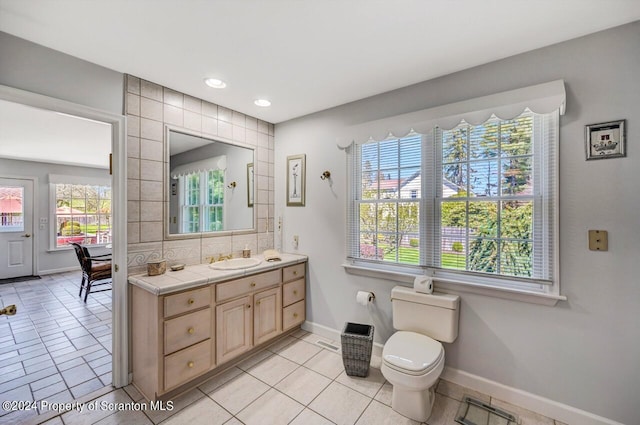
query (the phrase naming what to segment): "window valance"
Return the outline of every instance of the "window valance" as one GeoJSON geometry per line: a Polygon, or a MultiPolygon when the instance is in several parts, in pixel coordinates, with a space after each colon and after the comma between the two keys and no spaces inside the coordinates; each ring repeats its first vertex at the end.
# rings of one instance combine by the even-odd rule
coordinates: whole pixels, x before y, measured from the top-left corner
{"type": "Polygon", "coordinates": [[[170,173],[172,178],[176,178],[194,173],[205,172],[215,170],[226,170],[227,166],[227,159],[226,155],[220,155],[220,156],[209,158],[202,160],[176,166],[170,173]]]}
{"type": "Polygon", "coordinates": [[[539,114],[549,113],[559,109],[560,115],[564,114],[566,98],[565,88],[563,79],[554,81],[444,105],[355,125],[347,128],[338,138],[337,142],[339,147],[345,147],[354,142],[359,143],[365,143],[369,141],[379,141],[391,138],[402,138],[413,131],[425,135],[436,127],[447,130],[451,129],[463,121],[476,126],[486,121],[493,115],[504,120],[515,118],[523,113],[527,109],[539,114]]]}

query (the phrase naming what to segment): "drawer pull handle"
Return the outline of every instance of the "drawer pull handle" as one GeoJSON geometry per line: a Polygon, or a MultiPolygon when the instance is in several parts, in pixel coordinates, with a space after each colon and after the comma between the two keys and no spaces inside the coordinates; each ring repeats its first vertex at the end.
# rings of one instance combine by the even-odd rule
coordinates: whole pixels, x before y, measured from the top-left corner
{"type": "Polygon", "coordinates": [[[255,282],[251,282],[250,285],[251,287],[255,287],[256,285],[256,283],[255,282]]]}
{"type": "Polygon", "coordinates": [[[189,298],[187,302],[190,306],[191,305],[195,303],[195,300],[192,298],[189,298]]]}
{"type": "Polygon", "coordinates": [[[297,312],[296,314],[295,312],[293,315],[294,318],[297,318],[298,316],[297,312]]]}
{"type": "Polygon", "coordinates": [[[189,361],[187,364],[187,365],[189,368],[193,368],[194,367],[194,363],[193,361],[189,361]]]}
{"type": "Polygon", "coordinates": [[[187,332],[190,334],[194,334],[195,330],[193,327],[190,327],[187,332]]]}

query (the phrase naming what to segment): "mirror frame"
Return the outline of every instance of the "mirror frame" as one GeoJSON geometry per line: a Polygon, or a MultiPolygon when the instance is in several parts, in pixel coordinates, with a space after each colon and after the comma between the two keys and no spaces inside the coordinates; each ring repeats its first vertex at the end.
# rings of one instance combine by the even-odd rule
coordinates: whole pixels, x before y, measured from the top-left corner
{"type": "MultiPolygon", "coordinates": [[[[171,234],[169,229],[170,205],[171,188],[169,183],[170,179],[170,134],[172,131],[217,142],[224,143],[228,145],[235,146],[251,150],[253,157],[253,164],[256,160],[256,147],[243,143],[237,142],[227,138],[219,136],[215,136],[181,127],[173,125],[165,124],[163,145],[164,153],[163,158],[164,162],[163,167],[163,226],[164,240],[197,239],[205,237],[217,237],[256,233],[257,231],[257,217],[255,204],[252,206],[253,210],[252,227],[248,228],[207,232],[200,232],[171,234]]],[[[253,188],[255,200],[256,194],[256,183],[254,180],[253,188]]]]}

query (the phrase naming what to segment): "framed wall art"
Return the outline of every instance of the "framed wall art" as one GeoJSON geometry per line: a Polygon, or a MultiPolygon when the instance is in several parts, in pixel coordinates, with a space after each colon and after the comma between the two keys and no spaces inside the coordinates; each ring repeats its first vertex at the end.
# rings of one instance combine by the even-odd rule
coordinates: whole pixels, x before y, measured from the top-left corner
{"type": "Polygon", "coordinates": [[[625,128],[626,120],[620,120],[603,123],[587,125],[585,132],[585,138],[586,160],[613,158],[626,156],[625,143],[626,145],[625,128]]]}
{"type": "Polygon", "coordinates": [[[254,201],[254,163],[247,163],[247,195],[248,207],[253,207],[254,201]]]}
{"type": "Polygon", "coordinates": [[[286,204],[288,206],[305,206],[305,192],[306,154],[287,156],[287,169],[286,191],[287,195],[286,204]]]}

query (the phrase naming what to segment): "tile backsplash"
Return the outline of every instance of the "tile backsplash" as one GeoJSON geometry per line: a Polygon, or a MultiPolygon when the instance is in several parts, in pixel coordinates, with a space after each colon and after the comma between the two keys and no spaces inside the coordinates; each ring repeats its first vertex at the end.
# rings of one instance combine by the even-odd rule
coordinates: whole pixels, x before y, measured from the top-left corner
{"type": "Polygon", "coordinates": [[[246,245],[255,253],[273,247],[274,183],[274,125],[232,110],[176,91],[130,75],[126,75],[124,112],[127,117],[128,217],[127,237],[128,247],[128,274],[136,274],[146,271],[146,261],[164,258],[171,264],[179,263],[194,264],[205,262],[207,257],[233,253],[236,257],[246,245]],[[167,184],[164,179],[165,125],[184,129],[208,138],[240,143],[254,148],[256,201],[253,205],[257,232],[239,234],[164,240],[165,210],[164,192],[167,184]]]}

